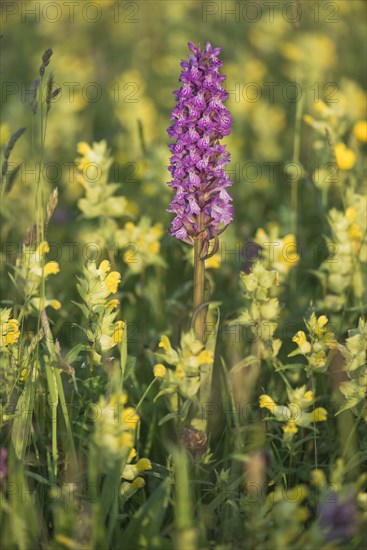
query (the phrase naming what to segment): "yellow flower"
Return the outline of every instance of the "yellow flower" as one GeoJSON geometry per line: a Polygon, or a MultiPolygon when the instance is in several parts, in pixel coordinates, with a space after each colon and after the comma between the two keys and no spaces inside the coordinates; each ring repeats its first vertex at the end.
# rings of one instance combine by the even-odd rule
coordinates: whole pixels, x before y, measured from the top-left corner
{"type": "Polygon", "coordinates": [[[131,484],[132,488],[133,488],[136,490],[138,490],[144,487],[145,486],[145,482],[143,478],[139,477],[137,477],[131,484]]]}
{"type": "Polygon", "coordinates": [[[311,422],[317,422],[326,421],[327,419],[327,412],[324,408],[320,407],[319,407],[312,411],[311,414],[311,422]]]}
{"type": "Polygon", "coordinates": [[[178,363],[176,367],[175,374],[176,377],[179,378],[183,378],[185,376],[185,372],[181,363],[178,363]]]}
{"type": "Polygon", "coordinates": [[[287,498],[292,502],[296,503],[300,503],[305,500],[309,493],[307,486],[303,484],[299,484],[287,490],[287,498]]]}
{"type": "Polygon", "coordinates": [[[313,106],[314,110],[321,115],[327,111],[329,109],[325,103],[321,100],[316,102],[315,102],[313,106]]]}
{"type": "Polygon", "coordinates": [[[51,301],[50,299],[49,305],[55,310],[59,310],[61,308],[61,304],[59,300],[53,299],[51,301]]]}
{"type": "Polygon", "coordinates": [[[323,328],[328,322],[328,319],[324,314],[317,319],[317,323],[319,327],[323,328]]]}
{"type": "Polygon", "coordinates": [[[350,225],[348,229],[348,236],[354,243],[357,250],[358,250],[360,241],[363,234],[362,228],[360,226],[355,220],[356,220],[358,214],[356,209],[353,207],[348,207],[345,212],[345,216],[350,225]]]}
{"type": "Polygon", "coordinates": [[[136,465],[135,465],[139,473],[140,472],[150,470],[152,469],[152,465],[150,460],[146,458],[142,458],[137,461],[136,465]]]}
{"type": "Polygon", "coordinates": [[[167,372],[167,371],[166,367],[162,364],[156,364],[153,369],[154,376],[157,378],[164,378],[167,372]]]}
{"type": "Polygon", "coordinates": [[[133,222],[129,222],[125,223],[125,224],[124,228],[129,231],[135,231],[133,230],[137,227],[136,226],[133,222]]]}
{"type": "Polygon", "coordinates": [[[151,231],[154,236],[158,238],[160,238],[163,234],[163,226],[161,223],[157,223],[152,227],[151,231]]]}
{"type": "Polygon", "coordinates": [[[348,230],[348,235],[352,241],[357,241],[357,243],[359,242],[363,234],[361,227],[356,223],[353,223],[348,230]]]}
{"type": "Polygon", "coordinates": [[[46,277],[51,274],[55,274],[59,273],[60,270],[58,262],[54,261],[49,261],[51,262],[46,263],[43,270],[44,276],[46,277]]]}
{"type": "Polygon", "coordinates": [[[275,402],[273,400],[269,395],[263,394],[259,396],[259,404],[260,408],[265,408],[269,410],[274,414],[274,410],[276,406],[275,402]]]}
{"type": "Polygon", "coordinates": [[[116,271],[111,271],[108,275],[105,280],[105,283],[107,288],[111,294],[113,294],[117,292],[117,290],[118,286],[121,281],[121,275],[120,273],[116,271]]]}
{"type": "Polygon", "coordinates": [[[99,271],[103,271],[101,272],[105,273],[109,272],[111,268],[110,263],[108,260],[104,260],[100,263],[99,267],[99,271]]]}
{"type": "Polygon", "coordinates": [[[87,142],[82,141],[77,144],[77,152],[83,156],[88,156],[88,155],[91,150],[91,148],[87,142]]]}
{"type": "Polygon", "coordinates": [[[289,268],[293,267],[300,261],[300,257],[297,251],[297,247],[296,238],[293,234],[288,234],[283,237],[281,245],[279,252],[281,253],[279,260],[289,268]]]}
{"type": "Polygon", "coordinates": [[[220,268],[221,264],[221,258],[220,254],[215,254],[206,260],[205,261],[205,265],[207,269],[216,269],[220,268]]]}
{"type": "Polygon", "coordinates": [[[350,224],[354,222],[357,216],[357,210],[353,207],[348,207],[345,212],[345,216],[347,220],[350,224]]]}
{"type": "Polygon", "coordinates": [[[169,351],[172,349],[169,338],[165,335],[162,335],[159,343],[158,346],[159,347],[164,349],[164,351],[169,351]]]}
{"type": "Polygon", "coordinates": [[[115,328],[113,334],[113,341],[114,343],[118,343],[122,342],[124,333],[126,326],[126,324],[122,321],[120,320],[115,323],[115,328]]]}
{"type": "Polygon", "coordinates": [[[311,390],[307,391],[304,395],[304,398],[309,401],[313,401],[314,395],[313,397],[313,392],[311,390]]]}
{"type": "Polygon", "coordinates": [[[116,299],[112,299],[107,302],[106,307],[114,309],[117,308],[120,302],[116,299]]]}
{"type": "Polygon", "coordinates": [[[287,424],[283,427],[284,433],[291,434],[296,434],[298,431],[298,429],[294,420],[289,420],[287,424]]]}
{"type": "Polygon", "coordinates": [[[152,254],[158,254],[160,250],[160,242],[158,241],[157,241],[150,243],[148,246],[148,252],[152,254]]]}
{"type": "Polygon", "coordinates": [[[355,136],[359,141],[363,142],[367,142],[367,121],[358,121],[354,126],[353,131],[355,136]]]}
{"type": "Polygon", "coordinates": [[[324,326],[328,323],[328,319],[325,315],[321,315],[316,321],[315,331],[316,335],[320,337],[325,331],[324,326]]]}
{"type": "Polygon", "coordinates": [[[127,397],[126,393],[122,392],[117,398],[116,394],[112,394],[111,396],[108,404],[109,408],[114,408],[117,404],[117,406],[122,405],[122,406],[126,404],[127,402],[127,397]]]}
{"type": "Polygon", "coordinates": [[[213,356],[213,352],[205,349],[206,350],[201,351],[197,358],[197,365],[199,366],[208,364],[212,364],[214,360],[213,356]]]}
{"type": "Polygon", "coordinates": [[[292,341],[296,343],[302,352],[302,353],[306,354],[310,352],[311,350],[311,344],[307,341],[305,333],[302,331],[298,331],[294,337],[293,336],[292,341]]]}
{"type": "Polygon", "coordinates": [[[354,151],[346,147],[345,143],[339,142],[335,147],[335,155],[337,164],[340,169],[345,171],[350,169],[354,167],[356,160],[356,155],[354,151]]]}
{"type": "Polygon", "coordinates": [[[309,518],[310,514],[309,510],[304,506],[297,508],[295,516],[298,522],[304,523],[308,518],[309,518]]]}
{"type": "Polygon", "coordinates": [[[41,257],[39,258],[44,257],[42,256],[50,251],[50,250],[49,246],[47,242],[48,241],[42,241],[38,246],[36,250],[36,256],[41,257]]]}
{"type": "Polygon", "coordinates": [[[29,372],[29,370],[25,368],[23,368],[20,374],[19,380],[21,381],[25,381],[27,379],[29,372]]]}
{"type": "Polygon", "coordinates": [[[5,345],[11,345],[16,344],[18,340],[20,335],[19,328],[19,322],[15,319],[10,319],[6,324],[6,331],[4,335],[5,337],[5,345]]]}
{"type": "Polygon", "coordinates": [[[120,395],[119,399],[119,403],[123,405],[125,405],[127,403],[128,399],[127,394],[123,392],[120,395]]]}
{"type": "Polygon", "coordinates": [[[123,424],[127,425],[127,427],[133,430],[135,430],[140,420],[140,418],[138,414],[134,408],[132,407],[128,407],[124,409],[123,410],[121,414],[121,420],[123,424]]]}
{"type": "Polygon", "coordinates": [[[325,475],[323,471],[319,469],[313,469],[311,473],[311,484],[321,489],[326,488],[327,484],[327,481],[325,475]]]}
{"type": "Polygon", "coordinates": [[[130,481],[134,479],[138,476],[140,472],[146,471],[152,469],[152,465],[149,459],[145,458],[141,458],[136,464],[126,464],[123,469],[121,476],[123,478],[130,481]]]}
{"type": "Polygon", "coordinates": [[[305,123],[311,126],[313,126],[316,121],[315,120],[313,117],[307,114],[306,114],[302,116],[305,123]]]}
{"type": "Polygon", "coordinates": [[[128,462],[130,462],[137,456],[137,452],[135,448],[133,448],[133,450],[132,448],[128,457],[128,462]]]}
{"type": "Polygon", "coordinates": [[[302,57],[303,54],[299,46],[295,44],[292,42],[283,42],[280,47],[283,56],[292,61],[299,61],[302,57]]]}
{"type": "Polygon", "coordinates": [[[131,448],[133,448],[134,442],[132,434],[129,432],[125,432],[121,435],[120,440],[120,442],[121,446],[131,448]]]}

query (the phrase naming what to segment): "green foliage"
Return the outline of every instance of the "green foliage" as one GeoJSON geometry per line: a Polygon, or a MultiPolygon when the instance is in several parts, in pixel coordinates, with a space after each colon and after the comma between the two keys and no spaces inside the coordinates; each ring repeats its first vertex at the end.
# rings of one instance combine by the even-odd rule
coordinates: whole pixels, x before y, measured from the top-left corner
{"type": "Polygon", "coordinates": [[[5,35],[2,69],[5,80],[0,137],[2,163],[1,216],[0,403],[0,526],[3,550],[43,548],[53,550],[131,549],[300,550],[311,548],[359,550],[366,547],[367,496],[365,427],[367,419],[366,310],[366,94],[362,78],[365,2],[293,2],[273,6],[252,2],[158,2],[148,11],[148,2],[97,1],[91,6],[62,6],[59,21],[50,23],[51,10],[34,1],[26,5],[40,11],[41,23],[20,13],[24,6],[4,6],[3,15],[18,44],[15,49],[5,35]],[[193,250],[167,236],[169,202],[167,128],[182,57],[188,41],[206,43],[221,47],[234,131],[226,140],[231,156],[228,175],[233,179],[234,221],[220,237],[218,252],[206,260],[206,321],[204,342],[195,338],[193,303],[193,250]],[[291,10],[301,14],[299,24],[293,24],[291,10]],[[18,100],[15,83],[28,97],[18,100]],[[102,17],[91,22],[93,8],[102,17]],[[250,18],[256,4],[260,18],[250,18]],[[92,89],[102,93],[92,101],[92,89]]]}

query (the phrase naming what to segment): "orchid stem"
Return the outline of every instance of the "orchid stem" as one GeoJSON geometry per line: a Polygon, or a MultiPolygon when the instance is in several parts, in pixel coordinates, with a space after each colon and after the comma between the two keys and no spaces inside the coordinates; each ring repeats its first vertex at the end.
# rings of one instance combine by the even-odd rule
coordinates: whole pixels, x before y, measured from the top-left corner
{"type": "Polygon", "coordinates": [[[197,309],[204,303],[205,273],[205,260],[201,259],[204,241],[196,237],[194,245],[194,287],[193,304],[194,314],[197,310],[197,313],[194,324],[194,329],[196,338],[203,343],[204,343],[206,308],[197,309]]]}

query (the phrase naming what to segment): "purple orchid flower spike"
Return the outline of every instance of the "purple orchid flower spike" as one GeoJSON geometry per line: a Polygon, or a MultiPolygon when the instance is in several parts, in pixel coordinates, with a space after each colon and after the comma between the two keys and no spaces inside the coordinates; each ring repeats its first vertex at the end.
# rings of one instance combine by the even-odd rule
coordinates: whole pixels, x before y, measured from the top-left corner
{"type": "Polygon", "coordinates": [[[218,57],[221,48],[213,48],[208,41],[205,50],[191,43],[188,44],[191,54],[188,61],[181,60],[182,72],[180,78],[182,85],[180,89],[174,92],[177,103],[171,114],[172,125],[167,129],[168,135],[176,141],[168,146],[172,153],[169,169],[173,178],[168,185],[176,192],[169,209],[175,216],[172,222],[171,235],[193,245],[196,237],[203,241],[202,258],[207,254],[210,240],[215,239],[214,249],[210,255],[216,251],[218,246],[218,235],[233,220],[232,199],[226,189],[233,184],[223,170],[231,157],[224,146],[219,143],[222,138],[230,134],[232,119],[228,110],[222,103],[228,98],[228,94],[222,86],[225,76],[220,74],[219,70],[222,64],[218,57]]]}

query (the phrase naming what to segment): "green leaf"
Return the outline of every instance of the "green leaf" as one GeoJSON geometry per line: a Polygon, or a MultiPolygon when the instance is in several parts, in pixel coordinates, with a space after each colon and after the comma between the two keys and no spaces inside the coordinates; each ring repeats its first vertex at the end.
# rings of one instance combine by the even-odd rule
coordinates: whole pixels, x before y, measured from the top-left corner
{"type": "Polygon", "coordinates": [[[24,390],[18,400],[16,408],[14,420],[11,433],[11,437],[15,452],[17,456],[21,461],[24,458],[25,450],[28,444],[30,435],[34,402],[35,385],[32,379],[32,372],[30,372],[25,384],[24,390]]]}
{"type": "Polygon", "coordinates": [[[78,357],[81,351],[85,350],[85,344],[80,343],[76,345],[66,354],[65,359],[65,361],[70,364],[74,362],[78,357]]]}
{"type": "Polygon", "coordinates": [[[344,474],[355,468],[360,464],[366,461],[367,457],[367,451],[360,451],[355,454],[348,462],[345,466],[343,470],[344,474]]]}
{"type": "Polygon", "coordinates": [[[182,415],[176,412],[171,412],[173,413],[169,413],[162,418],[160,420],[158,424],[159,426],[163,426],[162,425],[170,420],[180,418],[182,417],[182,415]]]}
{"type": "Polygon", "coordinates": [[[231,371],[232,375],[239,371],[243,368],[249,367],[257,361],[258,361],[257,357],[253,355],[249,355],[249,356],[242,360],[232,367],[231,371]]]}
{"type": "MultiPolygon", "coordinates": [[[[200,368],[200,390],[199,388],[200,402],[203,403],[209,403],[211,399],[212,383],[212,379],[213,363],[209,364],[203,365],[200,368]]],[[[210,333],[205,343],[205,348],[213,352],[213,357],[215,357],[215,353],[217,337],[219,327],[220,319],[220,311],[218,306],[221,302],[214,302],[209,305],[209,310],[216,309],[217,319],[213,329],[210,333]]]]}
{"type": "Polygon", "coordinates": [[[167,477],[157,488],[148,499],[143,506],[139,508],[132,518],[123,535],[124,548],[135,548],[148,549],[152,548],[150,541],[159,533],[164,519],[169,502],[171,491],[171,481],[167,477]]]}

